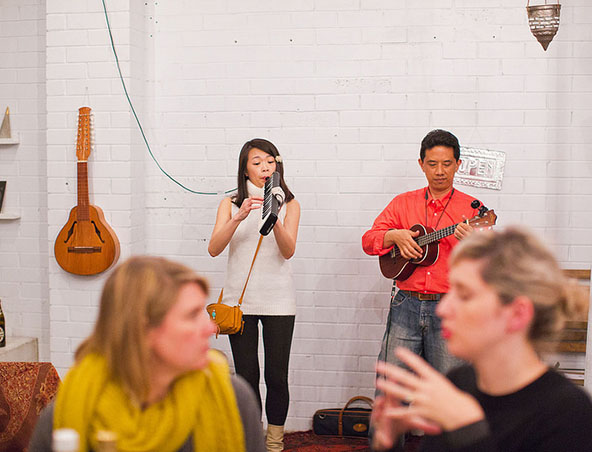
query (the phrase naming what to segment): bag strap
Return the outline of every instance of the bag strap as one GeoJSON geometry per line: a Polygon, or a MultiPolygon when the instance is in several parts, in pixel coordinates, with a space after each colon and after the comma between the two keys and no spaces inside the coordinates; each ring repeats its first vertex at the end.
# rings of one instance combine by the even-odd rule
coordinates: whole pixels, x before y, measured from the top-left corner
{"type": "Polygon", "coordinates": [[[357,401],[361,401],[366,402],[372,409],[373,404],[373,400],[371,398],[363,396],[356,396],[352,398],[345,404],[345,405],[343,409],[341,410],[342,412],[346,410],[351,404],[357,401]]]}
{"type": "Polygon", "coordinates": [[[261,245],[263,239],[263,235],[260,235],[260,236],[256,250],[248,273],[241,295],[239,299],[238,305],[241,306],[246,289],[254,264],[256,258],[261,245]]]}
{"type": "Polygon", "coordinates": [[[338,435],[343,437],[343,416],[346,409],[353,403],[357,401],[362,401],[367,403],[372,409],[373,405],[373,399],[363,396],[355,396],[349,400],[346,404],[342,410],[341,408],[338,418],[338,435]]]}
{"type": "MultiPolygon", "coordinates": [[[[262,242],[263,236],[264,235],[260,235],[260,236],[254,256],[245,283],[241,294],[238,302],[238,306],[241,306],[248,282],[258,253],[262,242]]],[[[224,289],[222,287],[217,303],[221,303],[222,301],[223,295],[223,291],[224,289]]]]}

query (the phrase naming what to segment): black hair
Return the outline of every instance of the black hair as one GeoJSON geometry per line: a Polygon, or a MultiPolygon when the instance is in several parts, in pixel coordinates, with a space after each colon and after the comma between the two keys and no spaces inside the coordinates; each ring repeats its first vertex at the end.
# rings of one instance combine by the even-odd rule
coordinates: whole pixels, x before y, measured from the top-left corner
{"type": "Polygon", "coordinates": [[[453,148],[454,157],[457,162],[460,158],[460,147],[459,142],[456,136],[449,132],[441,129],[435,129],[428,133],[423,139],[421,143],[420,154],[420,158],[423,163],[426,151],[437,146],[443,146],[453,148]]]}
{"type": "Polygon", "coordinates": [[[276,170],[280,176],[280,185],[285,195],[285,201],[286,203],[294,199],[294,195],[289,189],[284,179],[284,172],[283,163],[278,150],[274,144],[267,140],[260,138],[255,138],[246,142],[241,149],[239,156],[239,160],[237,180],[237,193],[232,199],[233,203],[240,207],[245,198],[249,197],[246,183],[247,179],[247,167],[249,151],[254,148],[256,148],[274,157],[276,161],[276,170]]]}

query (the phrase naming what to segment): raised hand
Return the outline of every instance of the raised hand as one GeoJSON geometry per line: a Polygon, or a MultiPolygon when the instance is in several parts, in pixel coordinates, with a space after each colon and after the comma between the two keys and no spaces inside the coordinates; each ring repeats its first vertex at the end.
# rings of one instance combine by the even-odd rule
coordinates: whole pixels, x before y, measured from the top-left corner
{"type": "Polygon", "coordinates": [[[271,191],[272,195],[276,198],[281,207],[285,199],[285,194],[283,190],[280,186],[276,186],[278,187],[273,187],[271,191]]]}
{"type": "Polygon", "coordinates": [[[384,412],[384,416],[421,429],[430,435],[431,431],[419,426],[423,423],[430,429],[437,428],[448,431],[454,430],[478,421],[484,418],[484,413],[478,402],[470,395],[458,389],[444,376],[431,367],[427,362],[407,349],[399,347],[394,354],[414,372],[386,363],[377,363],[377,372],[386,378],[377,380],[377,388],[399,403],[398,407],[392,403],[384,412]],[[400,404],[406,402],[407,406],[400,404]]]}
{"type": "Polygon", "coordinates": [[[385,411],[389,406],[386,395],[376,396],[373,406],[371,417],[371,424],[373,429],[372,442],[372,449],[378,451],[392,448],[400,435],[404,433],[407,430],[398,421],[386,416],[385,411]]]}
{"type": "Polygon", "coordinates": [[[471,235],[474,230],[472,226],[467,223],[462,222],[458,224],[455,230],[454,235],[458,240],[461,240],[466,238],[470,235],[471,235]]]}
{"type": "Polygon", "coordinates": [[[259,197],[249,197],[244,200],[240,207],[238,212],[234,215],[234,219],[241,221],[245,219],[249,214],[253,210],[261,208],[263,202],[263,198],[259,197]]]}

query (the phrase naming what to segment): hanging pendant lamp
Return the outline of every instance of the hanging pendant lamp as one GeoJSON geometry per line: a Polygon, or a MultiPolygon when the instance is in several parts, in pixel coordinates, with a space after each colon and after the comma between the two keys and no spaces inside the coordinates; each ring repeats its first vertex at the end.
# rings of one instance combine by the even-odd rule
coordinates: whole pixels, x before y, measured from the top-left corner
{"type": "Polygon", "coordinates": [[[547,5],[545,0],[545,4],[529,6],[530,0],[527,0],[527,8],[526,6],[529,22],[529,26],[532,33],[546,51],[550,43],[557,32],[559,27],[560,17],[560,10],[561,6],[559,3],[547,5]]]}

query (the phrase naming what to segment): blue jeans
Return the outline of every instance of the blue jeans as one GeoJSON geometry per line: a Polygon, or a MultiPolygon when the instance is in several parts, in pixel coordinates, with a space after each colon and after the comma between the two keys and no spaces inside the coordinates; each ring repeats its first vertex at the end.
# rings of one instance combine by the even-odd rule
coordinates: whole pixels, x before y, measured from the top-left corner
{"type": "Polygon", "coordinates": [[[404,347],[423,357],[429,364],[444,375],[452,368],[462,364],[462,361],[449,354],[445,343],[441,335],[441,322],[436,313],[437,301],[422,301],[399,290],[395,296],[391,298],[391,302],[386,329],[383,339],[380,353],[377,359],[398,365],[403,365],[394,355],[394,349],[399,346],[404,347]]]}

